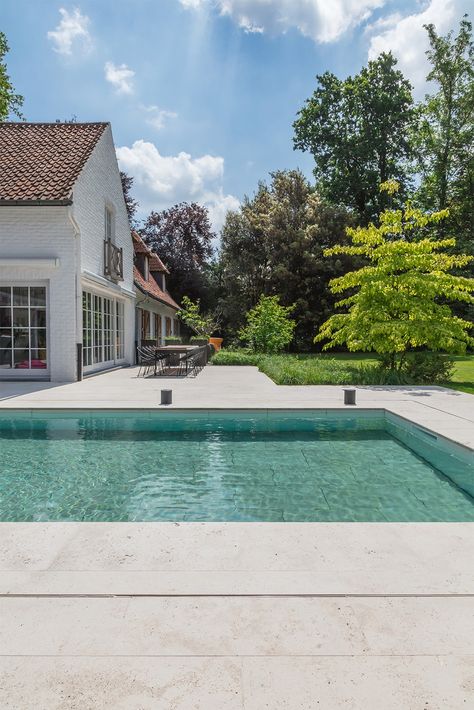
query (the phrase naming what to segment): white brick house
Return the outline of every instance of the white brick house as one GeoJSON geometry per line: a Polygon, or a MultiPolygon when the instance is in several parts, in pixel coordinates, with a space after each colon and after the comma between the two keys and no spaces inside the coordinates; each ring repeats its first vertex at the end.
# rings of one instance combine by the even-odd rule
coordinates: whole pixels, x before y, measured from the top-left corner
{"type": "Polygon", "coordinates": [[[0,378],[31,378],[55,381],[73,381],[84,374],[134,362],[135,346],[135,293],[133,273],[133,247],[110,125],[106,123],[84,124],[58,124],[0,123],[0,378]]]}

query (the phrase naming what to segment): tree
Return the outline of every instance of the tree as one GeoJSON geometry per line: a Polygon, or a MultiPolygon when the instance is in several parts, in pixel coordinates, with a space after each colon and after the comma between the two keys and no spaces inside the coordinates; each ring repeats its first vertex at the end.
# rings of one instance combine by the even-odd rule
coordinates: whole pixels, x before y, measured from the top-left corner
{"type": "Polygon", "coordinates": [[[418,164],[422,179],[418,199],[427,208],[439,210],[450,209],[450,215],[443,225],[444,231],[451,231],[456,234],[459,244],[474,254],[474,45],[472,37],[472,25],[465,16],[461,21],[458,34],[454,39],[452,31],[444,37],[437,34],[433,24],[425,26],[429,36],[430,48],[427,53],[431,66],[427,79],[437,86],[435,94],[425,97],[419,108],[419,124],[416,134],[418,149],[418,164]]]}
{"type": "Polygon", "coordinates": [[[383,53],[375,60],[370,62],[356,76],[341,80],[329,71],[317,77],[318,85],[311,98],[307,100],[294,124],[294,148],[311,152],[315,161],[314,173],[320,193],[335,205],[342,205],[355,211],[361,224],[366,224],[377,216],[387,204],[385,196],[378,191],[379,184],[393,178],[400,182],[402,195],[409,183],[407,165],[412,156],[412,148],[408,131],[414,115],[411,85],[396,68],[397,61],[391,53],[383,53]]]}
{"type": "MultiPolygon", "coordinates": [[[[315,341],[328,340],[325,349],[345,344],[350,351],[374,351],[385,358],[392,370],[401,368],[407,351],[412,348],[426,347],[431,350],[453,353],[465,352],[467,346],[474,346],[474,339],[468,335],[473,323],[453,315],[446,301],[473,303],[474,279],[449,274],[454,269],[463,269],[474,257],[447,253],[456,243],[452,238],[436,240],[432,237],[432,231],[448,214],[447,210],[430,213],[425,213],[407,203],[403,210],[387,210],[381,215],[379,226],[347,228],[353,245],[339,245],[326,251],[326,255],[343,254],[359,255],[370,261],[368,265],[330,281],[334,294],[350,290],[352,294],[337,303],[337,307],[348,307],[347,313],[335,313],[322,325],[315,341]]],[[[398,185],[389,182],[381,187],[387,192],[393,192],[398,185]]]]}
{"type": "Polygon", "coordinates": [[[296,304],[293,316],[297,323],[294,340],[295,347],[305,350],[311,347],[314,330],[333,312],[335,299],[327,287],[330,279],[347,271],[353,262],[348,258],[324,259],[323,249],[345,240],[345,228],[349,222],[346,210],[330,205],[319,196],[299,170],[272,172],[270,185],[261,182],[253,199],[245,198],[239,211],[228,213],[222,233],[220,261],[221,271],[222,294],[220,302],[224,317],[226,338],[236,336],[244,321],[244,313],[255,306],[261,295],[279,295],[283,305],[296,304]]]}
{"type": "Polygon", "coordinates": [[[120,171],[120,175],[123,193],[128,216],[129,222],[132,229],[138,229],[138,222],[135,216],[139,206],[138,201],[134,199],[131,194],[131,190],[134,180],[135,179],[123,171],[120,171]]]}
{"type": "Polygon", "coordinates": [[[181,309],[178,314],[179,317],[184,324],[198,336],[202,337],[207,339],[212,336],[219,326],[219,316],[215,313],[201,313],[200,300],[193,302],[190,298],[185,295],[181,301],[181,309]]]}
{"type": "Polygon", "coordinates": [[[206,208],[197,204],[184,202],[160,212],[152,211],[140,231],[145,241],[163,260],[170,272],[167,278],[168,287],[178,302],[186,295],[193,300],[202,299],[206,308],[207,271],[213,252],[212,240],[216,237],[211,228],[208,212],[206,208]]]}
{"type": "Polygon", "coordinates": [[[18,119],[24,119],[21,110],[24,100],[22,96],[16,93],[7,72],[7,67],[4,59],[9,50],[9,48],[5,34],[0,31],[0,121],[7,121],[11,114],[15,115],[18,119]]]}
{"type": "Polygon", "coordinates": [[[284,307],[280,304],[278,296],[262,296],[256,306],[246,314],[247,325],[240,333],[241,339],[248,342],[253,351],[267,353],[278,353],[291,342],[296,324],[290,317],[295,306],[284,307]]]}

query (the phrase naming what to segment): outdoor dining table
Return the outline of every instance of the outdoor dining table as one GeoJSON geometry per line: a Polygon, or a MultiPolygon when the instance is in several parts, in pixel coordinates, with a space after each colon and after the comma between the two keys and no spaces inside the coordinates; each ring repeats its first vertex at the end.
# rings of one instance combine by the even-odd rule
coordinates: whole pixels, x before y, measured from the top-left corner
{"type": "Polygon", "coordinates": [[[156,355],[161,354],[166,354],[166,363],[168,367],[176,367],[179,365],[180,357],[184,354],[186,354],[191,351],[198,349],[199,346],[189,345],[171,345],[167,346],[159,346],[155,348],[156,355]]]}

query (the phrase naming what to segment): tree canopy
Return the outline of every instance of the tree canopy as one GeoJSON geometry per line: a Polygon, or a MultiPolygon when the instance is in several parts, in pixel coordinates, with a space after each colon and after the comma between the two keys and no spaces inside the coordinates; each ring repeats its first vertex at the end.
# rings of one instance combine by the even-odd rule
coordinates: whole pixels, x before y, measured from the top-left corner
{"type": "MultiPolygon", "coordinates": [[[[348,254],[361,256],[368,260],[368,265],[331,281],[331,290],[337,294],[348,290],[351,294],[335,305],[340,308],[347,307],[347,312],[334,314],[322,325],[315,341],[328,340],[324,348],[346,345],[350,351],[373,351],[390,356],[392,368],[396,367],[396,354],[404,355],[408,350],[424,346],[434,351],[461,353],[474,344],[474,340],[469,334],[473,323],[453,315],[447,301],[474,303],[474,279],[450,274],[452,270],[464,268],[474,257],[447,253],[456,244],[453,238],[436,239],[432,236],[433,228],[449,215],[446,210],[426,213],[407,202],[403,210],[387,210],[382,213],[379,225],[370,224],[366,227],[348,228],[347,232],[352,241],[351,245],[339,245],[327,250],[325,255],[348,254]]],[[[396,184],[384,185],[386,192],[394,191],[396,184]]]]}
{"type": "Polygon", "coordinates": [[[383,53],[375,60],[370,62],[357,75],[341,80],[329,71],[317,77],[318,87],[299,112],[294,125],[294,147],[311,153],[315,161],[314,173],[319,192],[331,202],[354,210],[363,225],[374,219],[387,204],[385,197],[379,190],[379,185],[390,179],[397,179],[403,195],[409,182],[408,164],[413,154],[409,131],[414,115],[411,85],[396,67],[397,61],[391,53],[383,53]]]}
{"type": "Polygon", "coordinates": [[[9,50],[9,48],[5,34],[0,31],[0,121],[6,121],[12,115],[22,119],[23,117],[21,110],[24,100],[20,94],[16,93],[9,76],[7,72],[5,57],[9,50]]]}
{"type": "Polygon", "coordinates": [[[472,36],[472,25],[465,16],[461,21],[458,34],[454,38],[452,31],[445,36],[438,35],[433,24],[425,26],[429,36],[430,46],[427,54],[431,67],[427,80],[436,87],[434,93],[425,97],[419,108],[419,119],[415,139],[418,155],[418,169],[422,178],[417,200],[425,207],[440,210],[449,208],[450,214],[444,225],[444,231],[450,230],[456,234],[458,242],[474,254],[474,44],[472,36]]]}
{"type": "Polygon", "coordinates": [[[170,272],[167,281],[170,291],[178,302],[186,295],[193,300],[201,298],[205,289],[208,265],[213,253],[213,241],[215,234],[212,230],[207,209],[201,205],[184,202],[160,212],[152,211],[139,232],[149,246],[158,253],[170,272]]]}
{"type": "Polygon", "coordinates": [[[323,250],[344,240],[348,216],[344,209],[332,206],[323,200],[300,171],[277,171],[272,173],[269,185],[261,182],[254,197],[245,199],[240,210],[228,214],[222,233],[220,262],[222,271],[221,278],[222,288],[221,305],[228,329],[234,336],[242,325],[244,312],[255,306],[261,295],[279,295],[283,305],[295,304],[293,315],[296,322],[295,343],[299,349],[311,347],[312,333],[332,311],[335,300],[328,288],[330,278],[343,273],[352,262],[346,257],[330,260],[323,258],[323,250]]]}

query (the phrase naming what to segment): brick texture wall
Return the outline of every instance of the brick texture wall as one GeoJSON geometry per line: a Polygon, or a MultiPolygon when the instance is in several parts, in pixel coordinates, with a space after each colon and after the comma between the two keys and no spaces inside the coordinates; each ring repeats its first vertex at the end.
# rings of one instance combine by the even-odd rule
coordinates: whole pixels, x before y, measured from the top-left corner
{"type": "Polygon", "coordinates": [[[49,345],[48,352],[51,380],[57,382],[74,380],[76,376],[76,285],[77,262],[75,250],[76,246],[74,232],[68,217],[67,207],[7,207],[1,206],[0,211],[0,258],[59,258],[59,268],[44,268],[0,266],[0,283],[35,282],[47,284],[49,293],[49,345]]]}

